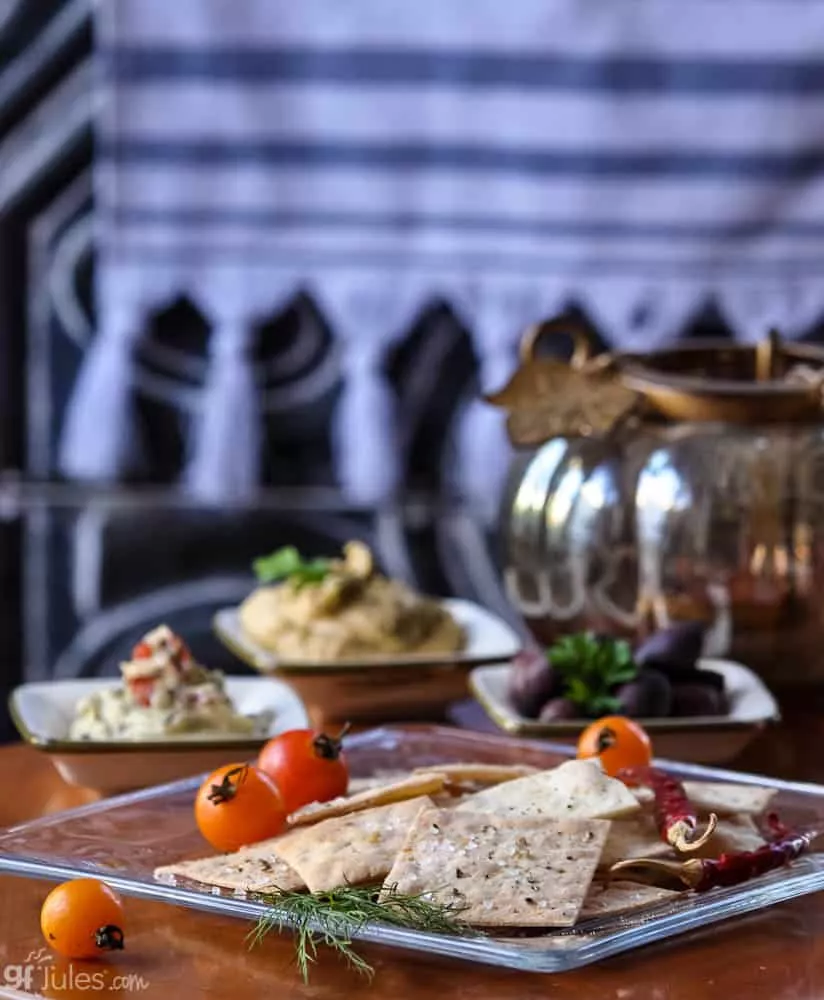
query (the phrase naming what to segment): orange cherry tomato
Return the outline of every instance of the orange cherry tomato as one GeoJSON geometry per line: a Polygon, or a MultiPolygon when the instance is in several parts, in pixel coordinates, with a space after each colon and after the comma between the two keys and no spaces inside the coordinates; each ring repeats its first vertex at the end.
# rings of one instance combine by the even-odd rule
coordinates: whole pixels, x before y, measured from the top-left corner
{"type": "Polygon", "coordinates": [[[99,880],[80,878],[60,884],[49,893],[42,906],[40,919],[43,936],[50,947],[63,956],[72,959],[90,959],[124,947],[123,918],[123,907],[118,895],[107,885],[99,880]]]}
{"type": "Polygon", "coordinates": [[[345,726],[337,737],[306,729],[287,731],[275,737],[265,745],[258,759],[258,767],[274,780],[281,794],[288,814],[311,802],[323,802],[344,795],[348,787],[348,769],[342,750],[342,740],[349,727],[345,726]]]}
{"type": "Polygon", "coordinates": [[[579,738],[577,746],[577,758],[599,757],[606,773],[614,777],[620,769],[627,767],[641,767],[649,765],[652,758],[652,747],[648,734],[639,724],[623,716],[607,716],[593,722],[584,729],[579,738]]]}
{"type": "Polygon", "coordinates": [[[277,836],[284,828],[287,815],[279,790],[269,777],[253,766],[245,763],[228,764],[213,772],[200,787],[195,800],[195,818],[199,830],[212,847],[219,851],[230,852],[247,845],[277,836]]]}

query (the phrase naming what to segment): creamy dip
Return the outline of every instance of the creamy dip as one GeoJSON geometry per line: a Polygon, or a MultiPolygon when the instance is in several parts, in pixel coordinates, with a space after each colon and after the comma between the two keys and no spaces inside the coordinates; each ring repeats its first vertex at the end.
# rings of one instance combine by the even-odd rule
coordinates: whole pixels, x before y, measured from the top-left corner
{"type": "Polygon", "coordinates": [[[326,661],[381,656],[452,653],[463,648],[465,641],[463,629],[438,601],[419,594],[399,581],[388,579],[375,571],[371,552],[362,542],[351,542],[344,546],[344,559],[329,561],[328,570],[321,580],[309,583],[288,579],[274,586],[260,586],[240,605],[239,614],[242,629],[257,644],[288,659],[326,661]]]}
{"type": "Polygon", "coordinates": [[[183,738],[190,735],[239,736],[266,736],[272,719],[270,713],[247,716],[238,712],[225,690],[224,677],[220,671],[209,670],[196,662],[183,641],[164,624],[147,634],[134,648],[131,659],[120,664],[123,685],[96,692],[79,703],[70,730],[70,738],[89,740],[183,738]]]}

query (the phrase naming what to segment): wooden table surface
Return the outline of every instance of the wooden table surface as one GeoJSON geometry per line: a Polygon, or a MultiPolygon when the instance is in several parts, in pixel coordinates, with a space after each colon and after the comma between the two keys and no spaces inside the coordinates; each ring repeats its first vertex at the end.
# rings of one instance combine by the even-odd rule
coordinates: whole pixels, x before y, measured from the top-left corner
{"type": "MultiPolygon", "coordinates": [[[[69,963],[52,958],[34,966],[27,991],[8,991],[6,987],[23,986],[27,959],[42,946],[37,916],[49,884],[20,878],[0,877],[0,996],[23,996],[35,991],[47,997],[131,996],[186,999],[192,997],[256,1000],[260,998],[401,998],[459,997],[463,1000],[529,1000],[533,998],[619,1000],[809,1000],[824,997],[824,894],[813,896],[610,960],[583,970],[551,976],[519,973],[408,954],[374,946],[360,949],[377,971],[371,984],[345,969],[333,955],[322,955],[306,987],[294,969],[292,938],[275,936],[251,952],[245,942],[246,922],[127,898],[127,950],[108,963],[69,963]]],[[[17,745],[0,748],[0,826],[4,826],[91,800],[90,793],[65,786],[45,755],[17,745]]],[[[737,765],[785,777],[824,780],[822,697],[801,699],[785,712],[786,723],[761,738],[737,765]]]]}

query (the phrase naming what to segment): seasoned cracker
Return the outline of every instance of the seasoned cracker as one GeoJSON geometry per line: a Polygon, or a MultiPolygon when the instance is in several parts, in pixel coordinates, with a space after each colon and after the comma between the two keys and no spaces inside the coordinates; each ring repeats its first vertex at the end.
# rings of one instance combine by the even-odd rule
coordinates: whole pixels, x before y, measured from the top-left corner
{"type": "Polygon", "coordinates": [[[714,812],[721,816],[730,816],[736,814],[758,815],[765,811],[776,794],[778,789],[761,786],[744,784],[685,781],[684,787],[689,800],[697,811],[707,813],[714,812]]]}
{"type": "Polygon", "coordinates": [[[420,812],[384,884],[402,893],[417,894],[461,907],[459,918],[470,925],[482,927],[562,927],[574,925],[597,865],[611,824],[598,820],[553,820],[542,818],[508,818],[504,822],[491,815],[450,809],[432,809],[420,812]]]}
{"type": "Polygon", "coordinates": [[[606,775],[595,760],[571,760],[555,768],[489,788],[467,798],[458,806],[458,810],[493,813],[499,816],[541,816],[551,818],[616,818],[640,812],[640,805],[623,783],[606,775]]]}
{"type": "Polygon", "coordinates": [[[360,792],[347,797],[341,797],[322,803],[312,803],[301,808],[288,817],[288,824],[293,827],[316,823],[334,817],[342,816],[383,805],[437,793],[443,790],[445,783],[445,777],[439,773],[425,772],[360,792]]]}
{"type": "Polygon", "coordinates": [[[447,789],[454,787],[460,789],[468,785],[480,787],[492,786],[538,773],[540,769],[529,765],[503,765],[476,763],[451,763],[434,765],[427,768],[417,768],[411,773],[416,774],[435,771],[445,776],[447,789]]]}
{"type": "Polygon", "coordinates": [[[624,914],[665,902],[675,900],[681,895],[678,891],[626,881],[594,881],[590,886],[579,915],[579,920],[624,914]]]}
{"type": "Polygon", "coordinates": [[[690,852],[689,857],[715,858],[724,853],[735,853],[756,850],[766,842],[751,816],[744,814],[736,816],[719,818],[715,831],[706,843],[696,851],[690,852]]]}
{"type": "MultiPolygon", "coordinates": [[[[720,816],[731,816],[741,814],[757,815],[765,811],[773,798],[777,793],[777,789],[755,785],[717,782],[685,781],[683,784],[686,795],[697,813],[706,815],[713,812],[720,816]]],[[[633,788],[632,793],[645,808],[653,803],[654,796],[651,790],[645,787],[633,788]]]]}
{"type": "Polygon", "coordinates": [[[600,862],[601,868],[608,868],[618,861],[638,858],[675,857],[674,850],[661,837],[653,816],[645,813],[613,821],[604,848],[600,862]]]}
{"type": "Polygon", "coordinates": [[[179,862],[157,868],[153,875],[158,881],[175,883],[179,878],[205,885],[243,892],[299,891],[306,888],[306,884],[296,871],[272,850],[272,841],[267,841],[267,847],[256,845],[231,854],[179,862]]]}
{"type": "Polygon", "coordinates": [[[379,883],[389,871],[417,815],[421,810],[432,806],[431,800],[424,796],[328,819],[320,823],[294,830],[273,844],[279,856],[299,874],[311,891],[327,890],[348,884],[379,883]]]}
{"type": "Polygon", "coordinates": [[[351,797],[357,794],[385,786],[391,783],[406,779],[412,774],[408,771],[380,771],[367,777],[353,777],[349,779],[346,797],[351,797]]]}

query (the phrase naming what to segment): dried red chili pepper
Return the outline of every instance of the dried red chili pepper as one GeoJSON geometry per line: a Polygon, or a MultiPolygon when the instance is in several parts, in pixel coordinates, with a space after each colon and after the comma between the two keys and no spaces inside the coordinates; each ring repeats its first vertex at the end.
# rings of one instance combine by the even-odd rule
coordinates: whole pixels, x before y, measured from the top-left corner
{"type": "Polygon", "coordinates": [[[712,835],[717,825],[717,817],[714,813],[709,816],[704,832],[698,836],[698,819],[681,782],[665,772],[655,767],[623,768],[616,776],[629,787],[645,786],[653,791],[655,798],[655,818],[662,839],[679,851],[684,852],[696,850],[703,846],[712,835]]]}
{"type": "MultiPolygon", "coordinates": [[[[624,872],[634,868],[636,876],[646,876],[647,881],[663,874],[679,879],[684,885],[698,892],[703,892],[716,887],[727,887],[737,885],[757,876],[782,867],[800,856],[821,833],[820,829],[802,833],[789,831],[777,839],[755,850],[723,855],[716,859],[700,859],[694,858],[680,862],[675,862],[658,859],[634,859],[618,862],[612,866],[611,872],[624,872]]],[[[774,829],[789,830],[775,817],[774,829]]]]}

